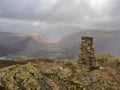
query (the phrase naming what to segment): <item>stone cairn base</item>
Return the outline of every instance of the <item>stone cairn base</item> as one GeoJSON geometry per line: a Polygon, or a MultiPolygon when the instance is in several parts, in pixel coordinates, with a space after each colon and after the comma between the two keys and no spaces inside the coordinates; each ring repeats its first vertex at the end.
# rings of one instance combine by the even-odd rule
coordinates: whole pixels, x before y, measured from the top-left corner
{"type": "Polygon", "coordinates": [[[96,64],[95,49],[94,51],[93,38],[91,37],[86,36],[82,37],[80,52],[79,58],[80,57],[78,62],[85,65],[89,67],[90,69],[95,68],[96,64]]]}

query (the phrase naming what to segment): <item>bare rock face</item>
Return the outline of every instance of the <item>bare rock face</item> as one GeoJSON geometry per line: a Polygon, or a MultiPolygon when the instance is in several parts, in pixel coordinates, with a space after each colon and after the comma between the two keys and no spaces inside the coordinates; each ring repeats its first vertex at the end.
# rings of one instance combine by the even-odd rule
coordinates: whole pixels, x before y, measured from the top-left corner
{"type": "Polygon", "coordinates": [[[83,37],[82,38],[82,39],[80,51],[80,58],[79,63],[81,63],[91,68],[92,67],[96,66],[96,62],[95,53],[93,42],[93,38],[91,37],[85,36],[83,37]]]}

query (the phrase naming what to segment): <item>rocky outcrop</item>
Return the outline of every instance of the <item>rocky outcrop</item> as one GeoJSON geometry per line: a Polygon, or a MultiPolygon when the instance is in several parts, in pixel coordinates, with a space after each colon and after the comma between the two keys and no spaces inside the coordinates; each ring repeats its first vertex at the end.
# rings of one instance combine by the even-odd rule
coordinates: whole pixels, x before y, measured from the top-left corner
{"type": "Polygon", "coordinates": [[[80,65],[76,63],[76,61],[63,60],[59,61],[46,62],[45,60],[45,62],[37,60],[37,63],[28,62],[30,63],[23,65],[14,65],[1,69],[0,70],[0,90],[119,90],[120,88],[119,86],[120,82],[120,76],[118,72],[109,68],[95,70],[90,72],[87,71],[87,68],[82,68],[78,66],[80,65]]]}
{"type": "MultiPolygon", "coordinates": [[[[72,77],[73,72],[72,71],[71,69],[67,67],[63,69],[61,66],[57,66],[54,64],[48,64],[44,66],[40,66],[37,64],[31,63],[29,63],[25,65],[14,65],[0,70],[0,88],[4,88],[6,90],[67,90],[68,86],[71,86],[68,88],[76,88],[74,84],[73,83],[73,87],[69,82],[69,78],[72,77]]],[[[40,63],[43,64],[43,63],[44,62],[40,63]]]]}

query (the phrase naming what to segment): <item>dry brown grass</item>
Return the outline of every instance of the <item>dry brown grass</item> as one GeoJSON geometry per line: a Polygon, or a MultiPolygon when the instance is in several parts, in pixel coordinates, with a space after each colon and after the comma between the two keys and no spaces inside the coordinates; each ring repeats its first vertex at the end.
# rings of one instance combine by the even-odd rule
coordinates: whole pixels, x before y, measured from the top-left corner
{"type": "Polygon", "coordinates": [[[44,63],[51,63],[55,61],[53,60],[52,60],[44,58],[37,58],[39,59],[34,58],[33,59],[23,60],[0,60],[0,68],[3,68],[9,66],[18,64],[21,65],[27,64],[28,62],[39,63],[43,62],[44,63]]]}

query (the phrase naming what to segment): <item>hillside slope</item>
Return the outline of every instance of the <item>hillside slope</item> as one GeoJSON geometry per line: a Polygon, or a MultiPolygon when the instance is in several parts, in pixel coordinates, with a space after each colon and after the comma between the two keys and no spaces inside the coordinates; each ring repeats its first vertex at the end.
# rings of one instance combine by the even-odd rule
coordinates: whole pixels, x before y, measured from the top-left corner
{"type": "Polygon", "coordinates": [[[116,31],[108,31],[110,32],[106,31],[107,32],[103,31],[88,31],[78,32],[70,35],[62,39],[59,44],[62,46],[60,47],[64,49],[64,53],[67,53],[69,59],[70,58],[77,58],[79,52],[80,46],[79,48],[81,40],[79,39],[83,36],[90,36],[94,37],[95,49],[97,54],[101,54],[106,53],[116,56],[120,57],[120,48],[119,50],[120,42],[120,38],[119,33],[120,35],[120,30],[116,31]]]}
{"type": "Polygon", "coordinates": [[[92,36],[94,37],[95,45],[95,49],[97,54],[101,54],[106,53],[119,57],[120,57],[120,50],[119,48],[120,44],[119,39],[120,41],[120,30],[115,30],[117,31],[86,31],[74,33],[69,35],[65,37],[61,40],[59,42],[55,42],[50,40],[46,37],[42,35],[34,34],[22,35],[18,35],[10,33],[6,33],[4,32],[0,33],[0,57],[5,56],[8,58],[17,59],[24,58],[41,57],[46,57],[52,59],[74,59],[78,58],[78,55],[80,47],[79,48],[81,40],[80,39],[81,37],[86,35],[88,36],[92,36]]]}
{"type": "Polygon", "coordinates": [[[0,54],[1,58],[3,56],[9,56],[7,55],[11,56],[10,55],[15,57],[16,56],[16,58],[20,58],[16,55],[18,55],[21,57],[25,55],[26,56],[31,56],[35,54],[33,53],[37,53],[39,50],[39,53],[43,54],[42,51],[43,47],[48,47],[46,46],[50,40],[46,37],[42,35],[34,34],[23,35],[19,35],[11,33],[5,32],[0,32],[0,54]]]}

